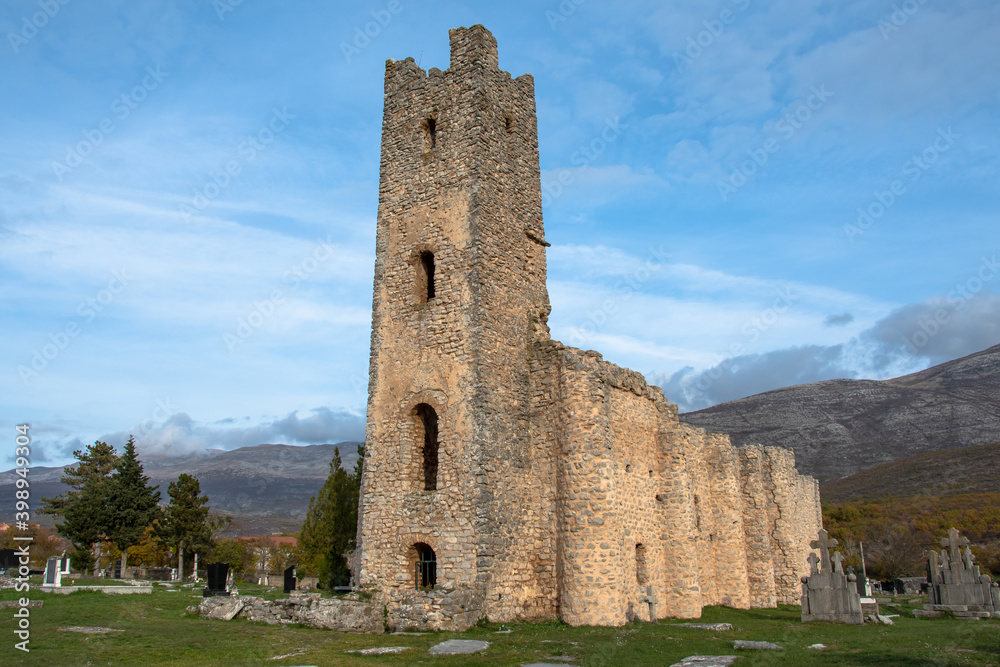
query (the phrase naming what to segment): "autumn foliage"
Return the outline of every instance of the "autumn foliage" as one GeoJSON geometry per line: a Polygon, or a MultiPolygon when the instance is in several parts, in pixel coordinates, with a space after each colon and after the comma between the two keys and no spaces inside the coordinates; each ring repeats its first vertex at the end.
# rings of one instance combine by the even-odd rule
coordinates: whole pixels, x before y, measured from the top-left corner
{"type": "Polygon", "coordinates": [[[974,493],[937,496],[908,497],[823,504],[823,522],[826,529],[845,546],[846,563],[860,568],[858,542],[863,544],[867,569],[870,576],[884,579],[899,576],[919,576],[924,574],[927,550],[940,548],[940,541],[953,526],[971,541],[972,550],[983,572],[1000,577],[1000,493],[974,493]]]}

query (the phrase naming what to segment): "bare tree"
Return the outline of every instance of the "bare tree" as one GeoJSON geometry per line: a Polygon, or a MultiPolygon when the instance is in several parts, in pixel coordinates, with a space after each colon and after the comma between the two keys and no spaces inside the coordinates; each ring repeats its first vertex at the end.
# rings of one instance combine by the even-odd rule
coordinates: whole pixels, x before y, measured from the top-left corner
{"type": "Polygon", "coordinates": [[[911,532],[904,527],[887,523],[872,525],[866,532],[865,544],[869,575],[880,578],[890,579],[898,577],[919,575],[922,571],[922,549],[911,532]]]}

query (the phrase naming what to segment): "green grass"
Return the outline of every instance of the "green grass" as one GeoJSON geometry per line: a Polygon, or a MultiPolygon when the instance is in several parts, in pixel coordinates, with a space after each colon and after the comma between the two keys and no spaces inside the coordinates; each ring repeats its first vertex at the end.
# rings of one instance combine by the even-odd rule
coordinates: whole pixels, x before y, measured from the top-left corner
{"type": "MultiPolygon", "coordinates": [[[[901,613],[894,626],[855,627],[821,623],[801,624],[797,607],[744,611],[715,607],[705,609],[702,622],[731,622],[734,632],[715,632],[678,627],[675,621],[631,625],[621,628],[573,628],[559,623],[486,625],[461,633],[433,633],[417,636],[343,634],[297,626],[271,626],[238,620],[227,623],[185,615],[185,607],[199,603],[199,589],[185,588],[173,593],[158,585],[151,595],[112,596],[88,591],[65,595],[30,592],[30,598],[44,600],[42,608],[31,608],[31,652],[27,655],[13,649],[14,609],[0,609],[0,635],[6,642],[3,664],[58,666],[89,665],[272,665],[276,667],[299,665],[517,665],[559,655],[573,656],[573,664],[594,666],[631,665],[668,665],[694,654],[739,654],[738,667],[757,665],[1000,665],[1000,620],[913,619],[909,603],[883,608],[884,613],[901,613]],[[448,638],[484,639],[493,645],[479,655],[431,657],[426,649],[448,638]],[[782,652],[737,652],[733,648],[733,639],[767,640],[786,647],[782,652]],[[396,656],[358,656],[343,653],[347,650],[378,646],[411,646],[411,650],[396,656]],[[125,631],[99,635],[58,631],[65,626],[100,626],[125,631]],[[818,652],[804,648],[817,642],[830,648],[818,652]],[[511,634],[495,634],[499,629],[512,629],[511,634]],[[274,656],[298,653],[278,661],[274,656]]],[[[279,597],[282,592],[243,584],[240,593],[279,597]]],[[[1,600],[15,599],[22,594],[0,590],[1,600]]]]}

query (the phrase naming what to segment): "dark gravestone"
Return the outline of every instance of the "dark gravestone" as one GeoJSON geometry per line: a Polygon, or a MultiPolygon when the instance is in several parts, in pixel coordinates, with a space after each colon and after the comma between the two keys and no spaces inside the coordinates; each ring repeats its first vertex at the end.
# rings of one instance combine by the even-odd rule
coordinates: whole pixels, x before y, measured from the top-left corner
{"type": "Polygon", "coordinates": [[[121,569],[121,561],[119,560],[114,563],[113,579],[120,579],[122,574],[121,569]]]}
{"type": "Polygon", "coordinates": [[[229,594],[226,587],[229,565],[228,563],[209,563],[207,566],[207,586],[203,592],[204,597],[213,596],[223,596],[229,594]]]}
{"type": "Polygon", "coordinates": [[[867,585],[868,581],[864,573],[856,575],[857,579],[856,582],[859,596],[864,597],[868,597],[867,589],[867,585]]]}
{"type": "Polygon", "coordinates": [[[284,593],[288,594],[296,589],[296,583],[295,570],[294,566],[287,568],[284,572],[284,593]]]}
{"type": "Polygon", "coordinates": [[[15,568],[19,565],[17,556],[14,549],[4,549],[0,551],[0,571],[5,571],[11,568],[15,568]]]}

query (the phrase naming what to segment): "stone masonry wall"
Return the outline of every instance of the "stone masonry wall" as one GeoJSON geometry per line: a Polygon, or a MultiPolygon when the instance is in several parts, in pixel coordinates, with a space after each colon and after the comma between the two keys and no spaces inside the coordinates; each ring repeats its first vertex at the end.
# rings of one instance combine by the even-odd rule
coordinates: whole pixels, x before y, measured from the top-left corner
{"type": "Polygon", "coordinates": [[[619,625],[634,618],[699,617],[703,605],[758,606],[797,599],[797,582],[820,517],[815,480],[796,475],[792,455],[765,448],[741,453],[725,437],[680,424],[675,406],[636,372],[605,362],[599,354],[566,347],[549,339],[544,236],[533,78],[500,71],[495,38],[482,26],[451,30],[451,67],[424,71],[411,58],[386,64],[365,466],[362,482],[357,553],[360,586],[383,596],[389,627],[459,629],[485,617],[493,621],[559,618],[573,624],[619,625]],[[425,425],[429,408],[437,418],[437,469],[430,489],[426,483],[425,425]],[[432,590],[417,590],[415,562],[428,546],[436,559],[436,582],[432,590]]]}
{"type": "Polygon", "coordinates": [[[768,448],[734,449],[727,438],[679,423],[675,407],[637,373],[604,362],[600,355],[548,341],[537,344],[533,367],[535,426],[532,432],[536,449],[556,452],[558,476],[554,491],[558,515],[558,608],[561,619],[572,624],[619,625],[633,618],[648,619],[647,587],[651,585],[657,602],[656,617],[698,617],[703,605],[718,604],[741,608],[775,605],[781,592],[807,567],[808,541],[803,533],[815,524],[818,508],[815,481],[796,474],[792,453],[768,448]]]}

